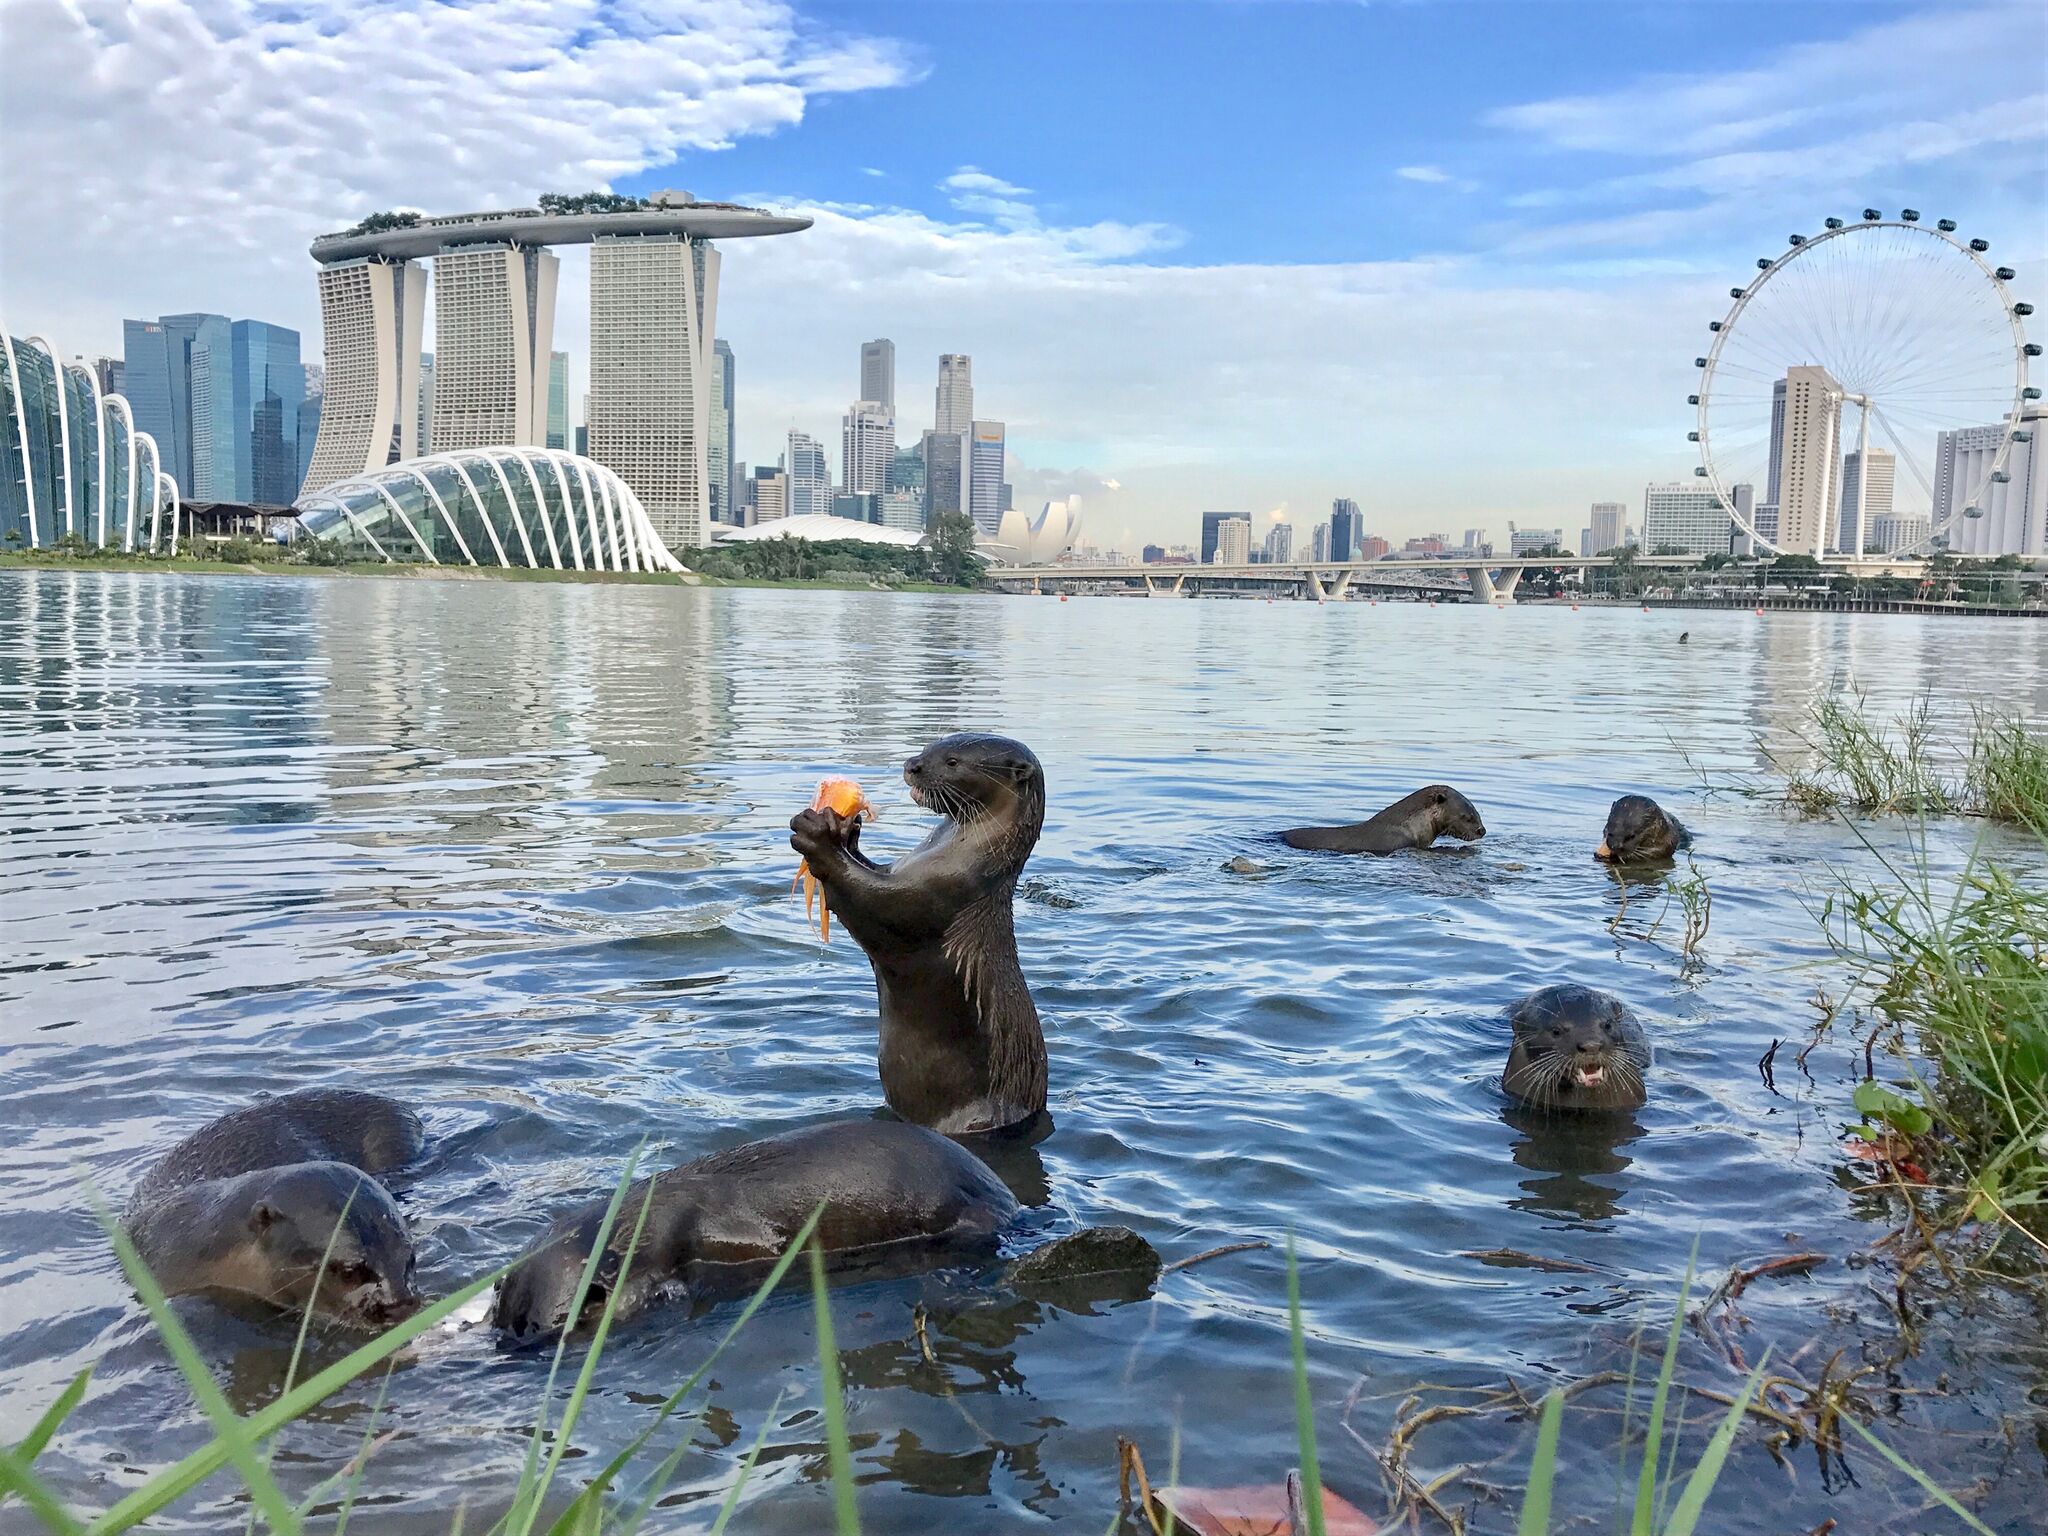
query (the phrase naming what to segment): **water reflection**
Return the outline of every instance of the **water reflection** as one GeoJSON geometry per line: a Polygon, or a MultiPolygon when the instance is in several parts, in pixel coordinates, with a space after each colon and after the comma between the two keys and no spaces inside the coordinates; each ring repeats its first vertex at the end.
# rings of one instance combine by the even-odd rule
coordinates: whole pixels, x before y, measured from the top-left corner
{"type": "Polygon", "coordinates": [[[1567,1216],[1586,1224],[1609,1223],[1626,1213],[1630,1184],[1623,1176],[1634,1161],[1622,1150],[1645,1133],[1634,1113],[1567,1115],[1509,1102],[1501,1108],[1501,1119],[1518,1134],[1510,1152],[1516,1167],[1540,1176],[1517,1181],[1523,1194],[1509,1202],[1514,1209],[1567,1216]]]}

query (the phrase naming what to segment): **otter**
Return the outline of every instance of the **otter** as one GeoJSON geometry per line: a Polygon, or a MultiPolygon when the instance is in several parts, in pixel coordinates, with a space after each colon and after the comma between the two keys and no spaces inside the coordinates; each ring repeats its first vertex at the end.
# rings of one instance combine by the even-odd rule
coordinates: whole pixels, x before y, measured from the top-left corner
{"type": "Polygon", "coordinates": [[[1686,829],[1649,797],[1631,794],[1615,799],[1609,811],[1596,857],[1606,862],[1623,865],[1670,861],[1678,850],[1690,847],[1691,837],[1686,829]]]}
{"type": "Polygon", "coordinates": [[[1536,1108],[1578,1111],[1625,1111],[1643,1106],[1646,1097],[1644,1075],[1652,1062],[1648,1040],[1638,1021],[1618,997],[1573,983],[1545,987],[1522,998],[1507,1012],[1513,1040],[1501,1084],[1507,1094],[1536,1108]]]}
{"type": "Polygon", "coordinates": [[[826,906],[867,953],[876,979],[880,1018],[878,1065],[886,1103],[902,1119],[952,1135],[1011,1130],[1034,1122],[1047,1105],[1047,1056],[1041,1025],[1019,962],[1013,926],[1013,900],[1018,878],[1042,830],[1046,795],[1043,768],[1028,747],[1004,737],[972,733],[944,736],[907,761],[903,773],[914,801],[944,818],[922,843],[887,867],[872,862],[859,849],[860,818],[825,809],[806,810],[791,820],[791,842],[821,884],[826,906]]]}
{"type": "Polygon", "coordinates": [[[418,1309],[414,1248],[406,1218],[377,1177],[413,1160],[424,1143],[423,1127],[412,1110],[374,1093],[338,1089],[310,1089],[279,1096],[222,1116],[171,1149],[139,1183],[123,1223],[138,1253],[167,1294],[227,1293],[247,1296],[289,1311],[306,1310],[341,1326],[381,1330],[418,1309]]]}
{"type": "Polygon", "coordinates": [[[832,1269],[926,1267],[950,1259],[993,1258],[997,1234],[1018,1210],[1015,1197],[990,1169],[966,1149],[936,1132],[898,1120],[832,1123],[757,1140],[704,1156],[634,1184],[621,1202],[602,1260],[577,1318],[568,1313],[610,1199],[598,1200],[565,1216],[533,1243],[497,1287],[491,1315],[494,1326],[523,1343],[539,1340],[592,1323],[617,1291],[613,1317],[630,1316],[677,1287],[694,1302],[743,1293],[758,1281],[822,1202],[816,1237],[832,1269]],[[618,1272],[644,1207],[647,1216],[623,1283],[618,1272]]]}
{"type": "Polygon", "coordinates": [[[1363,822],[1342,826],[1293,828],[1279,834],[1286,843],[1299,849],[1384,855],[1403,850],[1429,847],[1439,836],[1451,836],[1467,842],[1484,837],[1486,830],[1477,810],[1465,796],[1449,786],[1437,784],[1416,791],[1363,822]]]}

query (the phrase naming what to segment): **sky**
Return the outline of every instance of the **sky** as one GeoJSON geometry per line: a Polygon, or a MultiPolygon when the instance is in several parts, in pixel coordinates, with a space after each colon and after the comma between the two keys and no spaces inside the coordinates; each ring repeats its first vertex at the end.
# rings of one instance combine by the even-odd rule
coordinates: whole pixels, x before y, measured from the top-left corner
{"type": "MultiPolygon", "coordinates": [[[[1202,509],[1247,510],[1308,528],[1347,495],[1384,536],[1559,526],[1573,543],[1593,500],[1641,501],[1645,483],[1691,476],[1691,364],[1736,284],[1792,233],[1871,205],[1953,217],[2020,272],[2020,296],[2048,300],[2048,4],[1200,3],[773,3],[769,0],[292,0],[0,0],[0,315],[14,335],[49,334],[67,354],[119,354],[121,319],[203,309],[295,326],[318,357],[312,237],[385,207],[441,212],[527,204],[541,191],[676,189],[811,215],[802,235],[725,243],[719,326],[736,353],[738,456],[772,463],[792,425],[836,447],[867,337],[897,342],[899,441],[930,425],[938,353],[972,354],[978,415],[1006,421],[1018,505],[1078,494],[1090,543],[1193,542],[1202,509]]],[[[566,249],[555,340],[581,378],[587,335],[587,260],[566,249]]]]}

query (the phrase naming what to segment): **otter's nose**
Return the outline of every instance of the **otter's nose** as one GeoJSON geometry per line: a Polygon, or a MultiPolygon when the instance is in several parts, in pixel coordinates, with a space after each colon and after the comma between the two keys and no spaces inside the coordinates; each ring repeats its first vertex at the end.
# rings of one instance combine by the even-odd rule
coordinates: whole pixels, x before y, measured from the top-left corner
{"type": "Polygon", "coordinates": [[[903,771],[906,779],[914,780],[921,776],[924,770],[924,766],[921,758],[913,758],[906,761],[903,771]]]}
{"type": "Polygon", "coordinates": [[[1608,860],[1612,858],[1612,852],[1608,843],[1603,839],[1596,849],[1596,858],[1603,860],[1608,860]]]}

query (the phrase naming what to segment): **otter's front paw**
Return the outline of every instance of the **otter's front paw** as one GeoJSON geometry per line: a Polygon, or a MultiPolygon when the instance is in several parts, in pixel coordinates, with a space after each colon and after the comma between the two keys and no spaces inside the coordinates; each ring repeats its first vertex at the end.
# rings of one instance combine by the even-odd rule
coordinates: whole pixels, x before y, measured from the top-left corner
{"type": "Polygon", "coordinates": [[[804,810],[791,819],[791,846],[806,859],[814,871],[828,866],[837,855],[857,847],[860,818],[844,816],[829,808],[804,810]]]}

